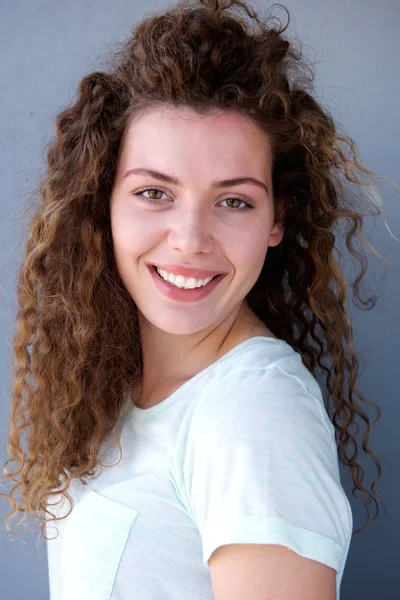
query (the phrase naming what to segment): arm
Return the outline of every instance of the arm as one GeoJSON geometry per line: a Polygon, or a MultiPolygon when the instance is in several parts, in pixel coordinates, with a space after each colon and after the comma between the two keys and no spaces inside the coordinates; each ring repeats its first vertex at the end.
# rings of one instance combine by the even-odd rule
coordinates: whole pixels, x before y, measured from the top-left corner
{"type": "Polygon", "coordinates": [[[332,568],[317,561],[305,558],[294,552],[285,546],[272,544],[231,544],[221,546],[214,551],[209,562],[213,591],[215,600],[336,600],[336,571],[332,568]]]}

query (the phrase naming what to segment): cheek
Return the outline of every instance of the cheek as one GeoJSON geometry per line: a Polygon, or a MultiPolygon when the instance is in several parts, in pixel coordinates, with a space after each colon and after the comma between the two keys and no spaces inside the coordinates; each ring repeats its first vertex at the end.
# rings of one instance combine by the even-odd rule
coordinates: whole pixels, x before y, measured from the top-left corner
{"type": "Polygon", "coordinates": [[[111,217],[112,235],[115,249],[120,253],[140,253],[150,246],[157,236],[159,232],[156,221],[151,214],[138,214],[138,212],[128,208],[120,208],[116,207],[111,213],[111,217]]]}
{"type": "Polygon", "coordinates": [[[230,259],[237,272],[247,273],[250,278],[255,270],[259,271],[263,265],[268,246],[268,236],[266,232],[266,227],[249,227],[239,231],[235,231],[227,247],[231,249],[230,254],[230,259]]]}

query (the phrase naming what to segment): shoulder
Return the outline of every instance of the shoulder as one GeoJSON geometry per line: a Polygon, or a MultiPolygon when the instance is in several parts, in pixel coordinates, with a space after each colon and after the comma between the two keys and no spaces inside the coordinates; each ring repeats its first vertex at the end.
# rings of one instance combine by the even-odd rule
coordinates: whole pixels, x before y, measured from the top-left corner
{"type": "Polygon", "coordinates": [[[198,411],[222,411],[226,410],[230,412],[239,410],[265,407],[277,401],[288,409],[297,407],[297,411],[308,407],[320,413],[325,410],[320,386],[314,376],[303,363],[301,355],[288,344],[282,340],[265,340],[261,338],[256,338],[243,345],[241,344],[215,365],[213,376],[209,381],[198,405],[198,411]]]}
{"type": "Polygon", "coordinates": [[[261,384],[274,379],[288,382],[289,378],[295,379],[309,391],[314,392],[318,390],[319,386],[315,378],[303,363],[301,355],[283,340],[275,338],[265,338],[257,337],[248,340],[244,345],[240,344],[222,360],[215,365],[215,376],[214,383],[227,385],[231,382],[242,381],[244,386],[248,382],[261,384]]]}
{"type": "Polygon", "coordinates": [[[247,439],[246,443],[265,444],[266,436],[272,436],[277,443],[304,445],[306,440],[330,455],[336,463],[336,454],[334,427],[326,411],[320,386],[315,378],[303,363],[301,355],[285,343],[269,345],[252,344],[218,364],[214,374],[213,380],[209,382],[196,405],[191,425],[191,432],[194,439],[210,442],[213,436],[220,442],[224,441],[228,443],[235,439],[247,439]]]}

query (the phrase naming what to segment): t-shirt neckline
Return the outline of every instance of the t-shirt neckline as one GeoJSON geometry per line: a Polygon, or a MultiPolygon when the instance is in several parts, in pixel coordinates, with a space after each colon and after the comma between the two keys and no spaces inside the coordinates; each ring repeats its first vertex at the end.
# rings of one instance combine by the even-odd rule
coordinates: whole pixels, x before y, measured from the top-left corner
{"type": "Polygon", "coordinates": [[[184,383],[166,398],[157,404],[148,408],[141,408],[133,405],[128,414],[129,418],[133,421],[141,421],[152,417],[164,411],[182,394],[195,383],[224,360],[239,352],[245,347],[253,344],[264,343],[265,341],[287,345],[286,341],[281,339],[268,336],[261,336],[257,335],[247,339],[238,344],[218,359],[200,371],[184,383]]]}

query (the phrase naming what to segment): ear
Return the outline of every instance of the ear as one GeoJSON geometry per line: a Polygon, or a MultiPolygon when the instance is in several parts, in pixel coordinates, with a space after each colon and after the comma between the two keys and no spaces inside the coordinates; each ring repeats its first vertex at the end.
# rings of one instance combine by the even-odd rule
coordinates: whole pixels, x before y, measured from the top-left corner
{"type": "Polygon", "coordinates": [[[285,220],[287,212],[287,200],[281,197],[278,202],[278,206],[274,224],[271,231],[268,246],[273,247],[279,245],[283,238],[285,227],[285,220]]]}

